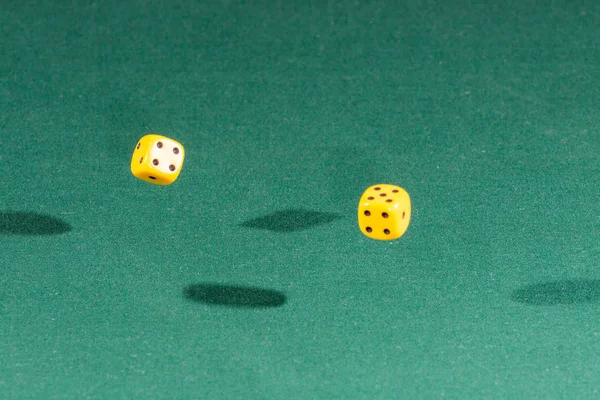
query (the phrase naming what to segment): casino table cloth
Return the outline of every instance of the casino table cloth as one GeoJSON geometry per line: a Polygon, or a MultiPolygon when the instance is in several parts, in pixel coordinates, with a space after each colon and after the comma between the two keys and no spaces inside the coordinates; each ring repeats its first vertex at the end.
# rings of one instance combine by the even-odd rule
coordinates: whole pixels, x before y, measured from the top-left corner
{"type": "Polygon", "coordinates": [[[0,398],[5,399],[554,399],[597,398],[600,387],[600,248],[599,243],[600,133],[600,3],[577,0],[478,2],[467,0],[288,0],[105,0],[2,0],[0,12],[0,398]],[[384,183],[402,186],[412,197],[412,218],[406,234],[394,241],[371,240],[358,231],[357,202],[367,186],[384,183]],[[187,153],[179,180],[165,187],[135,179],[128,167],[138,138],[156,132],[181,142],[187,153]]]}

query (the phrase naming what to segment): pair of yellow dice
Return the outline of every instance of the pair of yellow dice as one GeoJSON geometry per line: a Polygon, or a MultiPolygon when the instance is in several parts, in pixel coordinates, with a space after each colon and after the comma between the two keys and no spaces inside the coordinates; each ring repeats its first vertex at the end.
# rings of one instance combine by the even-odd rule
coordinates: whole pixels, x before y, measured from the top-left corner
{"type": "Polygon", "coordinates": [[[154,134],[150,134],[141,138],[136,145],[131,161],[131,171],[133,175],[142,180],[157,185],[168,185],[174,182],[178,177],[182,168],[185,155],[184,147],[176,141],[161,135],[154,134]]]}
{"type": "MultiPolygon", "coordinates": [[[[363,194],[360,200],[358,210],[358,219],[360,230],[368,237],[379,240],[393,240],[402,236],[406,231],[410,222],[411,214],[411,204],[409,194],[402,187],[386,184],[380,184],[369,187],[363,194]]],[[[159,185],[169,185],[177,179],[181,171],[185,155],[185,151],[182,145],[175,140],[159,135],[151,134],[145,136],[138,141],[131,160],[131,170],[134,176],[147,182],[159,185]]]]}
{"type": "Polygon", "coordinates": [[[369,187],[363,194],[360,199],[358,210],[358,219],[359,227],[363,234],[370,238],[380,240],[393,240],[402,236],[406,231],[409,225],[411,216],[411,204],[409,195],[405,190],[398,186],[386,184],[380,184],[369,187]]]}

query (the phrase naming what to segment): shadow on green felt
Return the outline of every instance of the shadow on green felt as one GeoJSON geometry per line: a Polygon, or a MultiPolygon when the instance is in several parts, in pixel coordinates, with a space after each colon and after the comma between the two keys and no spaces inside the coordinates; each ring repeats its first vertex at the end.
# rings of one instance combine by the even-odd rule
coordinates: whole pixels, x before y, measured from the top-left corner
{"type": "Polygon", "coordinates": [[[333,222],[338,219],[343,218],[341,214],[326,212],[322,212],[299,209],[289,209],[280,211],[243,222],[240,226],[247,228],[251,228],[267,230],[279,232],[292,232],[310,228],[315,226],[333,222]]]}
{"type": "Polygon", "coordinates": [[[213,284],[193,284],[184,288],[183,294],[185,299],[200,303],[238,308],[273,308],[283,306],[286,301],[286,297],[284,293],[274,290],[241,286],[213,284]]]}
{"type": "Polygon", "coordinates": [[[530,305],[548,306],[590,303],[596,303],[600,302],[600,280],[590,279],[576,279],[572,280],[564,280],[530,285],[514,291],[511,295],[511,300],[530,305]]]}
{"type": "Polygon", "coordinates": [[[5,235],[56,235],[65,233],[73,229],[69,224],[57,218],[51,216],[29,212],[0,212],[0,234],[5,235]]]}

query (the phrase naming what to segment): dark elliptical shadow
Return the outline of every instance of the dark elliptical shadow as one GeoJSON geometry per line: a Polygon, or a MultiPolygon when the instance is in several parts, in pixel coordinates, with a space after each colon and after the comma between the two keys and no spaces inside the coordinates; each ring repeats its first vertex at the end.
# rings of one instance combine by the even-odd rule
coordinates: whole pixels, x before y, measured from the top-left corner
{"type": "Polygon", "coordinates": [[[243,222],[240,226],[247,228],[261,229],[284,233],[302,230],[332,222],[343,217],[339,214],[335,213],[314,211],[299,209],[288,209],[279,211],[253,219],[243,222]]]}
{"type": "Polygon", "coordinates": [[[68,232],[73,228],[68,223],[58,218],[47,215],[30,212],[0,212],[0,235],[56,235],[68,232]]]}
{"type": "Polygon", "coordinates": [[[568,305],[575,304],[596,303],[600,302],[600,280],[592,279],[573,279],[571,280],[564,280],[547,282],[529,285],[516,290],[511,293],[511,300],[530,305],[545,306],[568,305]]]}
{"type": "Polygon", "coordinates": [[[286,297],[284,293],[275,290],[242,286],[214,284],[208,283],[199,283],[190,285],[184,288],[183,294],[186,299],[199,303],[237,308],[273,308],[283,306],[286,302],[286,297]]]}

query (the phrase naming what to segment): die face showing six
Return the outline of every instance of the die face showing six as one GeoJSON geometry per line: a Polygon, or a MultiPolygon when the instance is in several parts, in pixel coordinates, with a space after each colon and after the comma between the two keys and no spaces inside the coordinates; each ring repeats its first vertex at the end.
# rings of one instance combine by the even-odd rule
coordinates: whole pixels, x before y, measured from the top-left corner
{"type": "Polygon", "coordinates": [[[383,184],[370,186],[362,195],[359,203],[358,212],[358,221],[361,232],[370,238],[380,240],[393,240],[402,236],[406,231],[410,223],[411,211],[411,204],[409,195],[405,190],[395,185],[383,184]]]}
{"type": "Polygon", "coordinates": [[[174,140],[157,134],[151,134],[143,137],[139,140],[134,151],[131,162],[131,170],[134,176],[144,181],[158,185],[168,185],[174,182],[178,177],[182,168],[185,154],[185,150],[181,144],[174,140]]]}

